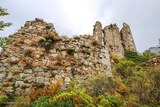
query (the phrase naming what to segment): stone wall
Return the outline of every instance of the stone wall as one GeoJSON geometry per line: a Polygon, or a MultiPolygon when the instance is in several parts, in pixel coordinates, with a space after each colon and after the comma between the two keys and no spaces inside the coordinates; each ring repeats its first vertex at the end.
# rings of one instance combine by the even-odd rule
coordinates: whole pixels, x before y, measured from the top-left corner
{"type": "Polygon", "coordinates": [[[4,88],[5,92],[12,92],[17,94],[24,93],[28,94],[32,90],[36,89],[37,85],[43,83],[44,85],[53,84],[60,80],[64,82],[64,89],[68,83],[73,79],[80,80],[84,78],[87,78],[87,74],[95,71],[108,72],[111,68],[110,60],[108,51],[107,47],[101,46],[97,42],[93,36],[87,35],[83,35],[72,38],[59,37],[54,28],[53,24],[46,23],[41,19],[37,19],[34,21],[30,21],[26,22],[25,26],[21,28],[18,32],[14,34],[9,36],[13,41],[13,42],[5,47],[3,51],[0,55],[0,83],[4,88]]]}
{"type": "Polygon", "coordinates": [[[80,35],[72,38],[62,37],[57,34],[53,24],[45,22],[41,19],[36,18],[36,20],[32,21],[27,21],[24,26],[16,33],[8,37],[12,40],[11,44],[7,45],[0,54],[0,85],[4,87],[5,92],[10,92],[18,94],[24,93],[28,93],[35,89],[41,84],[45,85],[54,84],[58,81],[63,81],[64,84],[62,88],[66,89],[65,88],[73,79],[79,81],[87,78],[87,74],[97,71],[105,72],[109,74],[111,69],[110,53],[118,56],[119,57],[123,57],[125,49],[134,49],[134,47],[131,39],[131,33],[124,34],[128,31],[128,26],[126,31],[125,29],[126,27],[122,29],[120,36],[119,28],[114,24],[107,26],[102,30],[102,24],[98,20],[94,26],[93,35],[80,35]],[[129,34],[128,39],[124,39],[123,37],[127,37],[129,34]],[[125,40],[130,40],[129,43],[125,40]]]}

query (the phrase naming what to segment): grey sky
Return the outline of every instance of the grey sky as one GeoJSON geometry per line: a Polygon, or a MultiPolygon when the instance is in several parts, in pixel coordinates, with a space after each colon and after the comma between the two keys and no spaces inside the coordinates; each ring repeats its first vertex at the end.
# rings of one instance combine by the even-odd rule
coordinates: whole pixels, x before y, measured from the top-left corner
{"type": "Polygon", "coordinates": [[[0,32],[0,36],[7,36],[10,34],[12,34],[22,26],[24,25],[25,21],[34,19],[37,17],[42,18],[48,22],[54,23],[55,28],[60,35],[66,35],[70,36],[76,34],[92,34],[93,26],[96,20],[102,21],[103,26],[109,25],[111,23],[117,23],[117,24],[121,30],[123,21],[124,22],[128,23],[131,27],[132,32],[138,51],[142,52],[152,46],[156,46],[158,43],[158,38],[160,38],[160,0],[0,0],[0,6],[7,8],[10,15],[2,18],[0,20],[8,21],[13,23],[13,26],[7,28],[2,32],[0,32]]]}

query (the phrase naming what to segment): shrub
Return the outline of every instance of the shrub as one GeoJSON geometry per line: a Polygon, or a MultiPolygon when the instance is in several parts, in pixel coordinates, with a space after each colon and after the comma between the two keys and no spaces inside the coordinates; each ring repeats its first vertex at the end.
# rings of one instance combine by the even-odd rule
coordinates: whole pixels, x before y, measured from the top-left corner
{"type": "Polygon", "coordinates": [[[5,95],[0,95],[0,105],[3,105],[8,99],[9,98],[5,95]]]}
{"type": "Polygon", "coordinates": [[[55,96],[51,97],[46,97],[48,96],[38,98],[38,100],[37,100],[31,104],[31,107],[76,107],[74,106],[81,107],[86,107],[84,106],[94,107],[93,102],[93,101],[92,97],[88,95],[84,89],[75,89],[77,90],[65,91],[61,92],[56,94],[55,96]]]}
{"type": "Polygon", "coordinates": [[[83,52],[81,53],[88,55],[92,54],[88,51],[90,50],[84,49],[80,51],[83,52]]]}
{"type": "Polygon", "coordinates": [[[91,74],[91,76],[90,74],[88,79],[86,82],[86,79],[83,83],[82,81],[82,86],[86,87],[91,92],[93,96],[98,96],[105,93],[109,88],[110,87],[109,84],[109,80],[107,74],[103,72],[95,72],[91,74]]]}
{"type": "Polygon", "coordinates": [[[68,48],[67,50],[67,54],[70,55],[74,55],[75,49],[71,48],[68,48]]]}
{"type": "Polygon", "coordinates": [[[92,43],[93,46],[98,46],[99,44],[97,40],[93,40],[92,43]]]}
{"type": "Polygon", "coordinates": [[[58,42],[60,39],[57,35],[58,34],[52,33],[52,35],[48,34],[50,35],[45,36],[45,37],[40,39],[39,42],[40,46],[42,47],[48,52],[54,44],[58,42]]]}
{"type": "Polygon", "coordinates": [[[89,48],[91,47],[84,44],[80,46],[82,47],[80,48],[89,48]]]}
{"type": "Polygon", "coordinates": [[[144,53],[139,55],[138,53],[133,51],[127,50],[125,51],[125,55],[124,55],[127,60],[130,60],[138,64],[147,62],[147,61],[154,55],[148,52],[144,52],[144,53]]]}
{"type": "Polygon", "coordinates": [[[121,104],[123,104],[121,100],[116,97],[106,94],[98,96],[96,100],[97,102],[97,106],[100,107],[119,107],[123,105],[121,104]]]}
{"type": "Polygon", "coordinates": [[[27,107],[30,103],[31,100],[30,100],[29,96],[20,96],[16,97],[14,101],[12,106],[10,107],[27,107]]]}
{"type": "Polygon", "coordinates": [[[12,42],[12,39],[6,37],[4,38],[0,37],[0,47],[4,48],[4,47],[12,42]]]}

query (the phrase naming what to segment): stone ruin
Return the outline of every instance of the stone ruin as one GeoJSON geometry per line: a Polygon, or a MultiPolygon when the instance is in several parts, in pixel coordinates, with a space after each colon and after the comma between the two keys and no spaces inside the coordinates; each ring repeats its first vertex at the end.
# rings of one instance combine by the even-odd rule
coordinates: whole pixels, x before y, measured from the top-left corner
{"type": "Polygon", "coordinates": [[[25,93],[27,94],[36,89],[38,83],[42,83],[45,85],[54,84],[59,80],[63,81],[64,84],[62,88],[66,89],[65,88],[70,82],[70,81],[74,79],[78,81],[82,80],[87,78],[87,74],[97,71],[105,72],[110,74],[111,67],[110,54],[113,54],[121,58],[124,56],[124,50],[131,50],[136,51],[130,28],[126,23],[120,32],[117,26],[114,24],[107,26],[103,29],[101,23],[97,21],[94,26],[93,35],[82,35],[71,38],[66,37],[62,37],[57,34],[53,24],[47,23],[41,19],[36,18],[34,21],[27,21],[24,26],[16,33],[8,37],[12,40],[11,44],[7,45],[4,49],[0,54],[0,85],[4,87],[5,92],[9,92],[17,94],[25,93]]]}

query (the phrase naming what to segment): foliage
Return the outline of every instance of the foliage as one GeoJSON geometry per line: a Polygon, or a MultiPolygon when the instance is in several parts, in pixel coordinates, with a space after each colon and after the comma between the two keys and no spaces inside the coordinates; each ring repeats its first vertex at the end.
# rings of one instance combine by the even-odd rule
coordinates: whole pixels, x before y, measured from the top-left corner
{"type": "Polygon", "coordinates": [[[95,72],[90,75],[88,76],[90,76],[88,80],[83,82],[82,85],[88,89],[92,94],[92,95],[97,96],[103,94],[105,94],[103,93],[107,91],[105,90],[108,90],[110,86],[109,85],[109,81],[108,77],[106,73],[100,72],[96,71],[98,72],[95,72]]]}
{"type": "Polygon", "coordinates": [[[27,107],[30,103],[30,97],[28,96],[17,96],[14,101],[13,104],[13,105],[10,106],[12,107],[27,107]]]}
{"type": "Polygon", "coordinates": [[[148,52],[144,52],[144,53],[139,55],[138,53],[133,51],[127,50],[125,52],[125,58],[128,60],[130,60],[138,64],[146,62],[154,55],[148,52]]]}
{"type": "Polygon", "coordinates": [[[32,92],[31,91],[30,97],[32,101],[35,101],[38,97],[45,96],[49,96],[53,97],[56,93],[58,93],[59,90],[61,85],[62,85],[62,81],[58,81],[54,84],[51,84],[47,87],[40,88],[32,92]]]}
{"type": "Polygon", "coordinates": [[[92,43],[93,46],[98,46],[99,44],[97,40],[93,40],[92,43]]]}
{"type": "MultiPolygon", "coordinates": [[[[6,27],[10,26],[12,24],[10,23],[5,23],[4,21],[0,21],[0,31],[4,29],[6,27]]],[[[9,14],[6,9],[5,9],[1,7],[0,8],[0,17],[3,16],[9,15],[9,14]]]]}
{"type": "Polygon", "coordinates": [[[89,55],[91,54],[89,50],[87,49],[83,49],[80,51],[84,54],[89,55]]]}
{"type": "Polygon", "coordinates": [[[12,42],[12,40],[11,39],[6,37],[4,38],[0,37],[0,47],[4,48],[4,47],[12,42]]]}
{"type": "Polygon", "coordinates": [[[8,99],[9,98],[5,95],[0,95],[0,105],[4,104],[8,99]]]}
{"type": "Polygon", "coordinates": [[[47,52],[52,48],[52,46],[60,40],[57,36],[57,34],[51,35],[50,34],[42,38],[40,38],[39,42],[40,46],[44,48],[47,52]]]}
{"type": "Polygon", "coordinates": [[[98,107],[118,107],[122,106],[122,102],[119,98],[106,94],[102,95],[101,95],[97,97],[97,103],[98,107]]]}
{"type": "Polygon", "coordinates": [[[114,69],[115,69],[115,71],[121,75],[121,76],[125,78],[127,76],[132,72],[132,69],[135,65],[136,64],[132,61],[124,59],[120,59],[116,65],[114,69]]]}
{"type": "Polygon", "coordinates": [[[70,55],[74,55],[75,49],[71,48],[68,48],[67,50],[67,54],[70,55]]]}
{"type": "MultiPolygon", "coordinates": [[[[113,71],[114,75],[114,80],[117,81],[117,77],[119,77],[122,81],[118,82],[124,84],[128,89],[127,94],[128,95],[122,98],[124,99],[125,97],[125,102],[128,102],[126,105],[132,104],[134,105],[139,104],[143,106],[144,105],[155,106],[159,104],[160,104],[160,100],[158,96],[160,95],[160,89],[157,87],[160,87],[160,68],[159,66],[153,67],[142,66],[142,62],[143,63],[147,62],[152,55],[147,53],[143,53],[143,55],[136,55],[137,54],[132,53],[133,56],[130,56],[129,55],[125,58],[121,59],[120,58],[114,67],[113,71]],[[136,62],[138,61],[137,58],[142,59],[142,61],[140,62],[136,62]],[[133,103],[129,103],[129,102],[131,102],[133,103]],[[134,54],[135,56],[134,58],[134,54]]],[[[122,97],[122,95],[124,94],[120,93],[122,97]]]]}
{"type": "Polygon", "coordinates": [[[82,89],[78,88],[72,88],[74,87],[70,88],[72,87],[68,88],[68,90],[64,91],[57,92],[53,94],[52,93],[52,97],[47,95],[39,97],[40,98],[36,97],[39,98],[31,104],[31,107],[76,107],[74,106],[82,107],[86,106],[93,107],[93,100],[91,96],[87,94],[85,89],[83,87],[82,89]]]}

